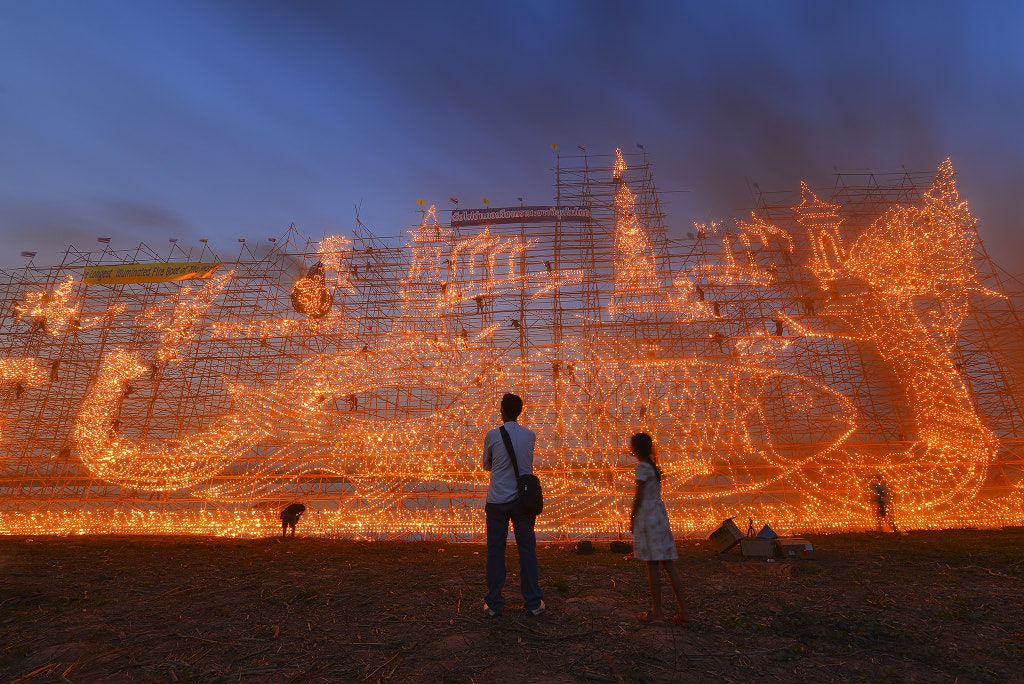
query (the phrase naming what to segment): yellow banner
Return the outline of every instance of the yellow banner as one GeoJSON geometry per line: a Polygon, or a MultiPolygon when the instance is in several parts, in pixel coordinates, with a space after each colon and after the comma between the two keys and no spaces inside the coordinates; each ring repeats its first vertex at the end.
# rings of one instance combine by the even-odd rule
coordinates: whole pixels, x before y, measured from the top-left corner
{"type": "Polygon", "coordinates": [[[151,264],[130,264],[95,266],[85,267],[83,277],[84,283],[99,284],[112,284],[158,282],[165,282],[209,278],[223,264],[219,263],[153,263],[151,264]]]}

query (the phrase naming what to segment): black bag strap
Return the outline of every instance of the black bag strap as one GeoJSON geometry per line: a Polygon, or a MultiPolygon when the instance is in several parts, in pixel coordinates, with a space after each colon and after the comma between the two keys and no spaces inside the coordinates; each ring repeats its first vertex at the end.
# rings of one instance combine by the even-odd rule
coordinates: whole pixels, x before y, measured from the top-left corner
{"type": "Polygon", "coordinates": [[[520,477],[520,474],[517,461],[510,437],[503,424],[499,429],[508,454],[509,454],[515,472],[517,483],[520,477]]]}

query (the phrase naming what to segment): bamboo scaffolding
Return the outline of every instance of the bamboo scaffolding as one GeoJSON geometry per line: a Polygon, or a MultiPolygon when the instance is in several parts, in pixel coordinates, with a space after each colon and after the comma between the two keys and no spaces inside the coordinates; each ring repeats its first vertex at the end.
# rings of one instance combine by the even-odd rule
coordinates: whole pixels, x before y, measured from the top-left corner
{"type": "Polygon", "coordinates": [[[750,219],[695,226],[684,239],[669,239],[647,154],[559,156],[555,184],[556,205],[589,207],[590,219],[452,227],[433,206],[405,236],[379,237],[359,223],[351,235],[309,239],[293,226],[272,244],[243,243],[232,260],[174,245],[166,258],[144,243],[128,251],[68,249],[61,264],[6,273],[0,285],[0,533],[186,533],[251,536],[274,533],[278,508],[299,499],[310,509],[302,524],[309,534],[380,539],[480,539],[487,475],[479,468],[482,434],[494,424],[501,393],[514,390],[527,400],[523,422],[539,433],[537,463],[549,503],[537,530],[549,539],[625,536],[633,476],[625,444],[634,430],[653,434],[665,476],[663,491],[678,535],[705,535],[727,517],[753,518],[792,532],[861,529],[876,524],[867,485],[879,473],[890,483],[898,524],[912,528],[1009,525],[1022,523],[1024,338],[1019,310],[1021,281],[992,264],[946,164],[935,174],[841,175],[827,192],[759,193],[750,219]],[[96,283],[82,277],[93,266],[197,261],[222,264],[210,278],[170,282],[96,283]]]}

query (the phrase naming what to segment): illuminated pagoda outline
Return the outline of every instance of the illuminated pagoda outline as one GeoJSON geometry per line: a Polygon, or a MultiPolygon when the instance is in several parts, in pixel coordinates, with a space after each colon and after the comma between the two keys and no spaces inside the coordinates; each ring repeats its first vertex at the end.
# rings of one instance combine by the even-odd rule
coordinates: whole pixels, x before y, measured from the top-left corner
{"type": "Polygon", "coordinates": [[[302,526],[308,534],[379,539],[480,539],[487,474],[480,467],[482,436],[495,422],[502,392],[515,390],[527,401],[522,423],[538,432],[537,467],[547,498],[537,531],[550,539],[627,536],[634,467],[625,445],[634,431],[651,432],[664,473],[662,490],[676,534],[701,537],[730,517],[753,518],[786,532],[866,529],[876,525],[868,485],[879,474],[889,485],[896,522],[907,529],[1022,524],[1024,334],[1015,300],[1022,284],[989,260],[948,160],[933,174],[839,175],[834,189],[760,195],[748,219],[696,225],[684,240],[668,238],[647,154],[623,155],[558,156],[554,207],[478,211],[501,220],[448,220],[432,205],[406,235],[383,239],[358,222],[351,235],[309,240],[293,226],[271,246],[243,243],[234,260],[216,259],[205,245],[197,260],[174,244],[169,259],[143,245],[129,252],[68,250],[61,265],[7,272],[2,288],[0,371],[0,533],[172,533],[252,536],[274,534],[279,508],[296,499],[308,505],[302,526]]]}

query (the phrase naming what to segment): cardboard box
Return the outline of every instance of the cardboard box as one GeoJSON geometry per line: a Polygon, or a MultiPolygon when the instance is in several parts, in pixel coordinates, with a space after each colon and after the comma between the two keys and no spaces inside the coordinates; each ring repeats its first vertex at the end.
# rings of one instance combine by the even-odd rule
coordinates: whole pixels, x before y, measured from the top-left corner
{"type": "Polygon", "coordinates": [[[810,542],[804,539],[793,538],[775,540],[779,552],[782,557],[788,559],[814,559],[814,547],[810,542]]]}
{"type": "Polygon", "coordinates": [[[721,553],[729,550],[745,537],[731,518],[724,521],[718,529],[709,536],[709,540],[714,544],[717,551],[721,553]]]}
{"type": "Polygon", "coordinates": [[[767,558],[774,557],[776,550],[774,540],[751,538],[747,538],[740,541],[741,551],[742,555],[748,557],[756,557],[767,558]]]}

